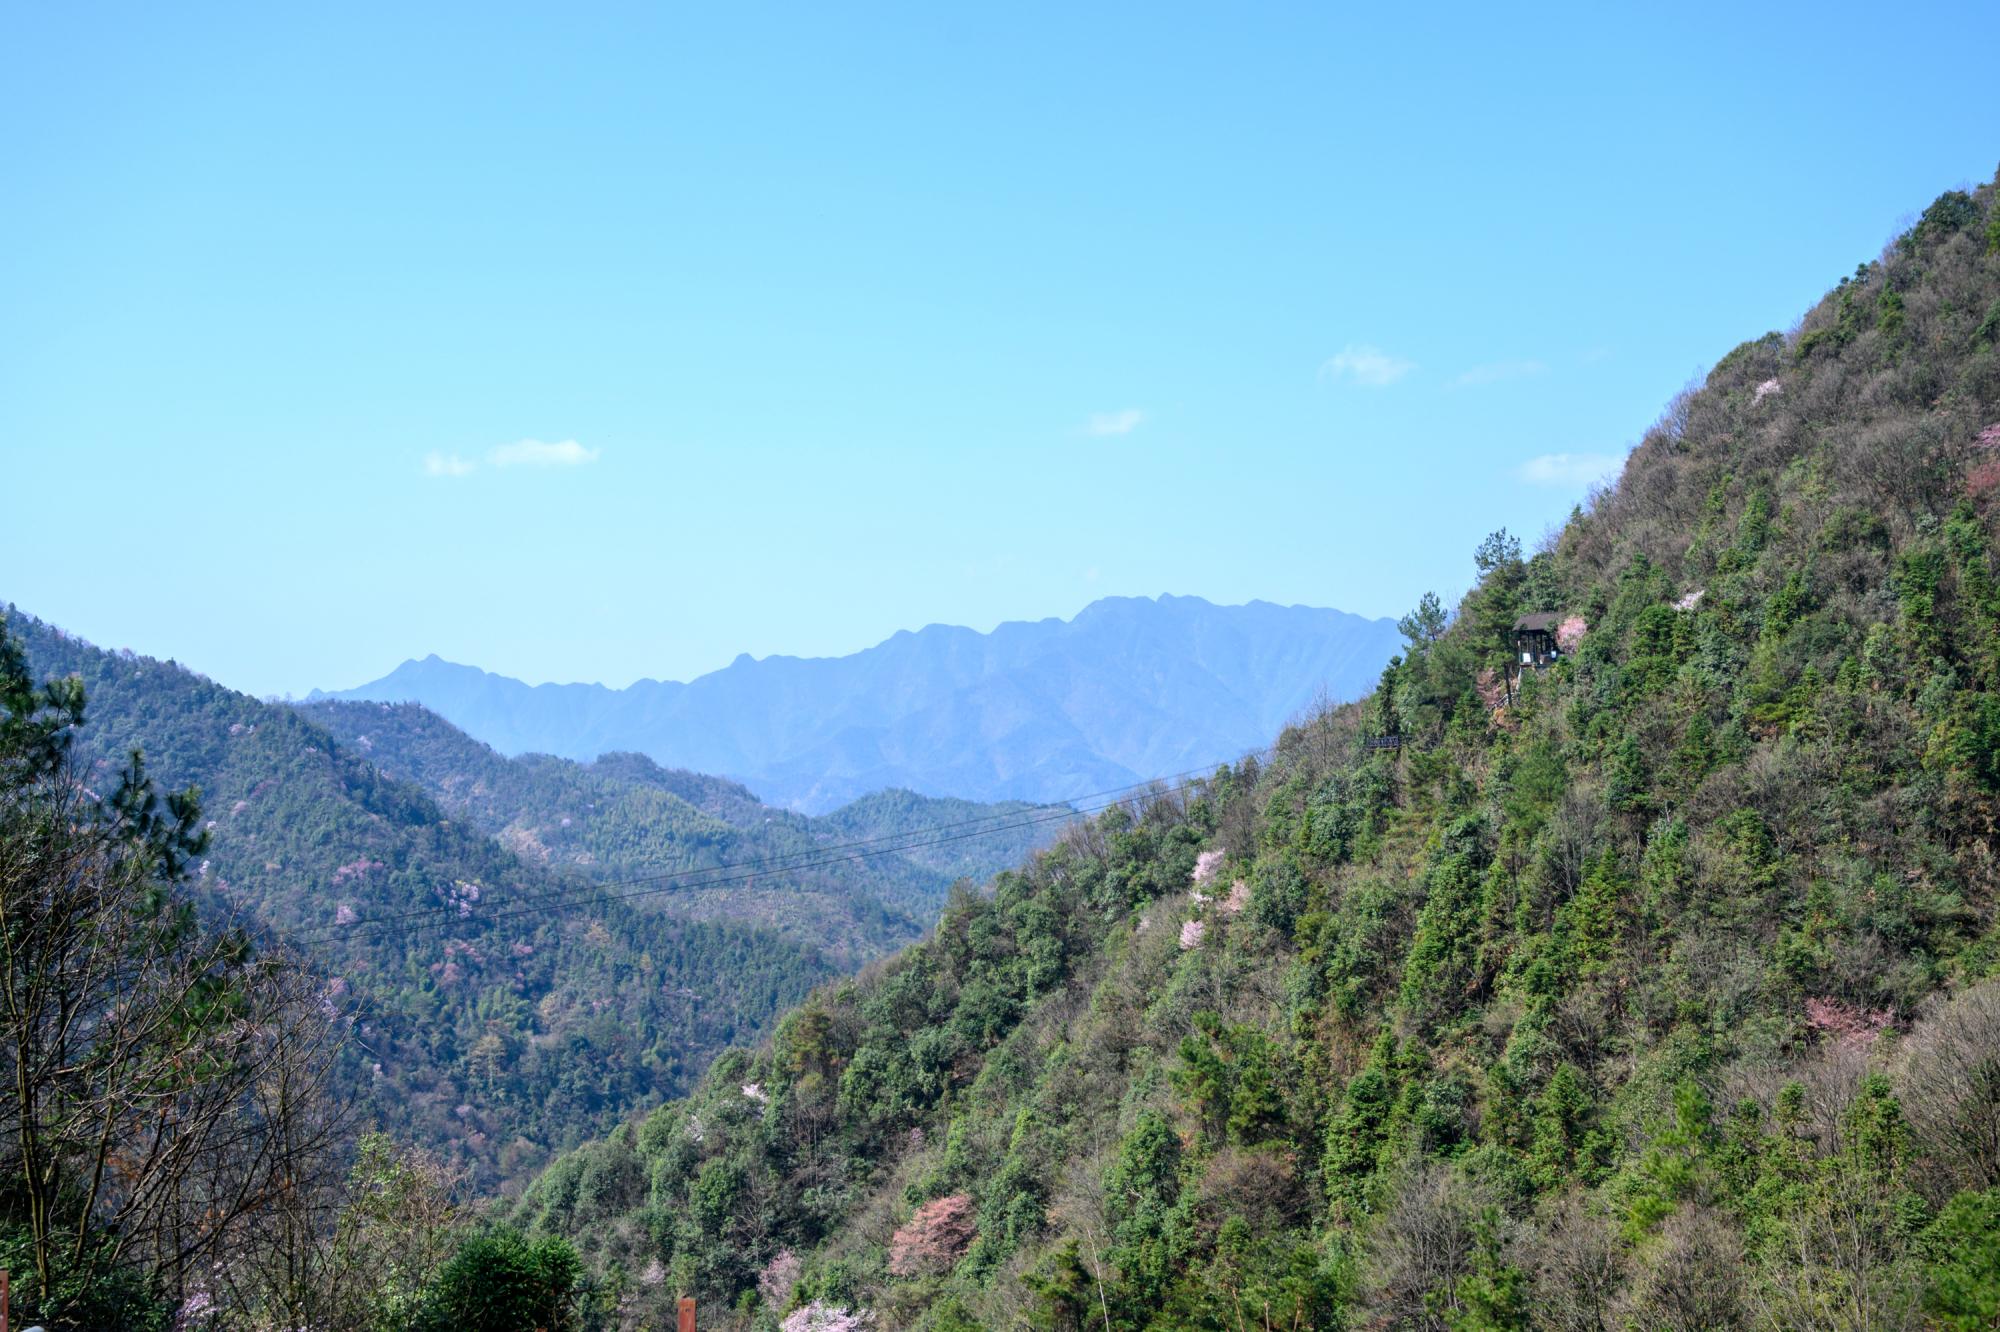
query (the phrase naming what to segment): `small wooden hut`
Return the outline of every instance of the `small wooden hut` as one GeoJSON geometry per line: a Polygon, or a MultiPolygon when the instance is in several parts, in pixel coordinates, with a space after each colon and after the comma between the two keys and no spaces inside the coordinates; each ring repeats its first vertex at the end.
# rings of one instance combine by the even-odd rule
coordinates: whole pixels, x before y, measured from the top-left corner
{"type": "Polygon", "coordinates": [[[1561,658],[1562,654],[1556,632],[1563,616],[1554,612],[1541,612],[1522,616],[1514,623],[1513,634],[1516,664],[1522,668],[1542,668],[1561,658]]]}

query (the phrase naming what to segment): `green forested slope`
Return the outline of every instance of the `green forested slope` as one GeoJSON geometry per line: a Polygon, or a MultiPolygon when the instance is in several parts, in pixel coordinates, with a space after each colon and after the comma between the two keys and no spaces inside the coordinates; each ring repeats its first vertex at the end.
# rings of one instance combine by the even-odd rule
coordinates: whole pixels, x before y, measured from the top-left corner
{"type": "Polygon", "coordinates": [[[293,941],[317,960],[359,1018],[346,1076],[383,1128],[471,1167],[481,1190],[517,1185],[555,1149],[571,1144],[688,1085],[716,1050],[757,1039],[772,1016],[819,984],[916,935],[944,900],[948,877],[895,856],[627,903],[605,900],[579,857],[539,854],[536,826],[470,793],[491,787],[524,809],[578,802],[575,823],[594,830],[603,872],[656,873],[810,849],[831,831],[767,833],[747,791],[692,774],[624,773],[618,764],[508,763],[416,709],[366,709],[379,735],[395,723],[429,745],[405,774],[467,799],[436,798],[369,761],[371,748],[318,723],[331,709],[301,712],[227,690],[176,664],[95,648],[14,610],[6,629],[23,640],[37,678],[76,674],[88,693],[82,749],[108,783],[128,749],[140,748],[163,787],[200,786],[211,842],[193,887],[205,908],[293,941]],[[507,914],[554,894],[577,901],[561,913],[507,914]]]}
{"type": "Polygon", "coordinates": [[[2000,793],[2000,217],[1992,186],[1939,198],[1913,230],[1835,289],[1796,329],[1741,345],[1649,429],[1618,482],[1530,557],[1502,535],[1479,546],[1476,586],[1452,615],[1427,603],[1374,696],[1289,729],[1268,761],[1099,818],[981,896],[960,895],[932,938],[795,1009],[762,1048],[723,1056],[692,1095],[554,1163],[514,1212],[521,1222],[573,1236],[602,1273],[601,1314],[624,1326],[662,1326],[673,1295],[698,1294],[706,1326],[879,1327],[1611,1329],[1992,1327],[2000,1306],[2000,972],[1994,840],[2000,793]],[[1506,698],[1510,625],[1529,610],[1560,613],[1573,651],[1506,698]]]}
{"type": "Polygon", "coordinates": [[[1054,833],[1057,810],[1015,803],[987,805],[884,791],[819,819],[764,805],[746,788],[725,779],[660,767],[641,754],[613,754],[587,764],[540,754],[506,759],[417,704],[320,701],[299,708],[383,773],[421,785],[447,813],[466,818],[529,862],[614,881],[745,864],[783,862],[783,871],[754,876],[729,875],[715,887],[684,886],[653,901],[689,918],[739,920],[770,928],[825,955],[831,964],[847,971],[920,935],[935,918],[955,877],[980,878],[1012,865],[1054,833]],[[856,860],[841,858],[829,849],[876,837],[884,850],[910,842],[913,849],[856,860]],[[921,843],[952,835],[940,827],[978,822],[979,835],[929,846],[921,843]]]}
{"type": "Polygon", "coordinates": [[[909,860],[951,880],[968,877],[982,882],[999,869],[1017,867],[1029,852],[1051,842],[1057,824],[1045,820],[1052,807],[1009,801],[990,803],[926,796],[898,788],[874,792],[811,821],[816,836],[838,842],[867,841],[889,837],[908,838],[912,848],[905,853],[909,860]],[[970,833],[991,826],[1000,831],[970,833]]]}

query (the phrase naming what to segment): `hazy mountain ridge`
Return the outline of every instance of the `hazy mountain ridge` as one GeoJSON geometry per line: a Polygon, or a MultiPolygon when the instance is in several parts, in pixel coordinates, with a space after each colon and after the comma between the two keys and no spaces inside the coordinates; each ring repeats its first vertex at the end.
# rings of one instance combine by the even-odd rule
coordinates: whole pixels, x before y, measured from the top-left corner
{"type": "Polygon", "coordinates": [[[645,753],[666,766],[729,774],[774,803],[820,812],[883,787],[981,800],[1059,800],[1233,757],[1263,741],[1318,697],[1351,698],[1369,688],[1398,641],[1393,624],[1336,611],[1258,602],[1225,608],[1194,597],[1100,599],[1071,619],[1004,623],[988,634],[941,624],[899,633],[870,649],[839,658],[740,657],[728,667],[685,683],[642,680],[622,690],[591,684],[530,685],[431,656],[354,689],[313,694],[313,698],[420,702],[504,753],[544,752],[581,760],[624,749],[645,753]]]}

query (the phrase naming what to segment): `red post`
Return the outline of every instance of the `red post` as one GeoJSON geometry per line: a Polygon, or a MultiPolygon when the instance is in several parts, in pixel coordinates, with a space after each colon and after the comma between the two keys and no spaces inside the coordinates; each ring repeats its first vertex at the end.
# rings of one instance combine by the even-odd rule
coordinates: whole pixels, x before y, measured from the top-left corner
{"type": "Polygon", "coordinates": [[[9,1273],[5,1268],[0,1268],[0,1332],[8,1332],[9,1326],[9,1273]]]}
{"type": "MultiPolygon", "coordinates": [[[[695,1300],[691,1297],[681,1297],[678,1306],[678,1332],[696,1332],[696,1309],[695,1300]]],[[[6,1332],[4,1326],[0,1326],[0,1332],[6,1332]]]]}

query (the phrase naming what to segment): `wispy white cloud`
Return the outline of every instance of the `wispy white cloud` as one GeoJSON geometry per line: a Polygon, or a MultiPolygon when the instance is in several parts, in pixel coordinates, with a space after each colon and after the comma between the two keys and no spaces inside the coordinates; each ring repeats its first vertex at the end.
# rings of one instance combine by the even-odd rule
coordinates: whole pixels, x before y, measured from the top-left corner
{"type": "Polygon", "coordinates": [[[1454,384],[1461,387],[1476,387],[1539,375],[1546,372],[1548,367],[1543,361],[1531,359],[1521,359],[1488,363],[1472,367],[1456,377],[1454,384]]]}
{"type": "MultiPolygon", "coordinates": [[[[497,468],[578,466],[596,461],[600,454],[599,448],[586,448],[573,439],[553,443],[530,439],[524,439],[514,443],[495,447],[486,454],[483,465],[497,468]]],[[[426,476],[441,478],[462,478],[480,469],[482,463],[455,453],[432,451],[424,457],[423,470],[426,476]]]]}
{"type": "Polygon", "coordinates": [[[1595,453],[1552,453],[1535,457],[1522,464],[1518,471],[1520,479],[1534,485],[1571,488],[1588,486],[1608,479],[1617,473],[1623,462],[1622,457],[1595,453]]]}
{"type": "Polygon", "coordinates": [[[1090,415],[1085,427],[1086,433],[1092,436],[1121,436],[1131,433],[1145,421],[1145,412],[1137,408],[1126,408],[1115,411],[1094,413],[1090,415]]]}
{"type": "Polygon", "coordinates": [[[1394,384],[1415,369],[1414,363],[1391,355],[1371,345],[1350,344],[1320,366],[1319,378],[1343,379],[1365,387],[1379,388],[1394,384]]]}
{"type": "Polygon", "coordinates": [[[575,466],[595,462],[601,451],[594,447],[586,448],[573,439],[553,443],[532,439],[526,439],[494,448],[487,459],[494,467],[532,466],[536,467],[575,466]]]}

